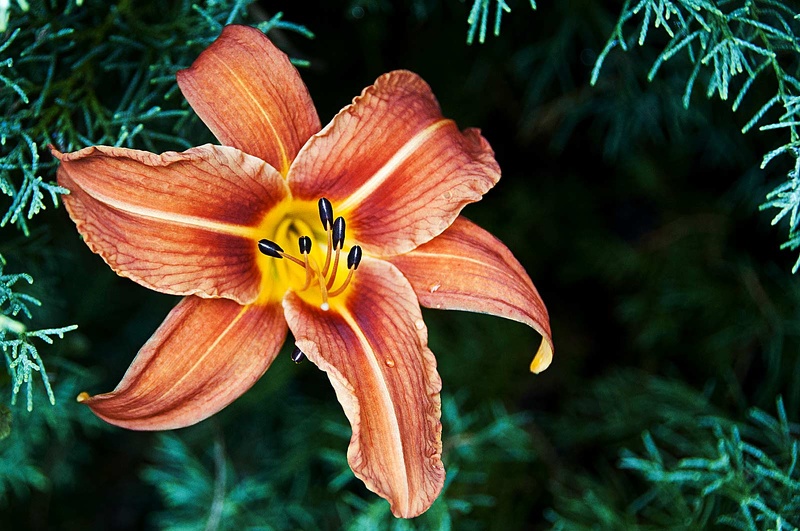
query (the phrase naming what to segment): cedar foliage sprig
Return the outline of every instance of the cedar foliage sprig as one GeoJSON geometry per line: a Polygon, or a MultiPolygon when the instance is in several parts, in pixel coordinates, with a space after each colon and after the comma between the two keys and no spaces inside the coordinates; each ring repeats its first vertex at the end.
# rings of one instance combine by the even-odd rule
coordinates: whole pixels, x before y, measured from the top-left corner
{"type": "Polygon", "coordinates": [[[759,529],[794,530],[800,527],[800,438],[800,427],[788,421],[782,399],[777,399],[777,418],[755,408],[749,412],[747,424],[726,427],[716,418],[701,419],[700,425],[706,434],[691,451],[680,458],[674,457],[669,450],[673,444],[673,437],[664,437],[659,441],[648,432],[643,435],[644,455],[638,455],[630,451],[623,451],[620,467],[634,471],[645,479],[650,488],[634,504],[643,513],[658,511],[668,514],[675,512],[673,503],[677,496],[681,505],[691,517],[693,525],[702,528],[716,523],[747,531],[755,531],[759,529]]]}
{"type": "MultiPolygon", "coordinates": [[[[779,213],[771,220],[774,225],[789,215],[789,240],[781,246],[794,250],[800,247],[800,137],[797,129],[800,122],[800,21],[793,9],[779,0],[626,0],[614,31],[596,60],[592,74],[592,85],[596,82],[607,55],[617,47],[627,51],[635,44],[644,45],[651,29],[661,29],[669,39],[649,70],[648,79],[652,81],[666,62],[682,56],[692,65],[684,86],[682,99],[684,107],[688,108],[696,85],[705,85],[705,97],[731,100],[734,113],[740,108],[757,80],[768,77],[774,84],[774,95],[763,102],[757,102],[757,109],[742,128],[743,134],[760,124],[759,130],[788,129],[789,141],[763,156],[762,169],[778,155],[787,154],[795,159],[787,181],[768,194],[767,201],[760,208],[779,208],[779,213]],[[777,120],[764,124],[768,112],[775,108],[782,108],[777,120]],[[628,24],[637,19],[636,31],[629,31],[628,24]]],[[[799,257],[792,269],[795,273],[800,267],[799,257]]]]}
{"type": "MultiPolygon", "coordinates": [[[[474,0],[468,16],[467,22],[469,26],[467,37],[467,44],[473,44],[477,32],[479,43],[484,43],[486,36],[488,23],[493,2],[494,4],[494,20],[493,33],[496,37],[500,35],[500,30],[503,13],[510,13],[511,9],[505,0],[474,0]]],[[[537,6],[535,0],[530,0],[531,9],[536,10],[537,6]]]]}
{"type": "MultiPolygon", "coordinates": [[[[94,0],[85,2],[68,2],[64,8],[38,1],[33,8],[24,11],[12,4],[9,29],[0,46],[0,108],[9,110],[0,121],[0,191],[11,198],[11,203],[0,218],[0,227],[12,222],[29,235],[28,221],[44,207],[47,194],[54,205],[66,190],[48,181],[55,163],[46,148],[51,144],[66,152],[89,145],[102,144],[159,151],[191,147],[184,134],[196,117],[181,98],[177,97],[176,71],[189,65],[194,58],[216,38],[224,25],[241,21],[251,0],[183,1],[157,7],[126,0],[110,6],[105,2],[94,0]]],[[[256,26],[263,31],[278,28],[313,36],[303,27],[283,20],[280,13],[256,26]]]]}
{"type": "Polygon", "coordinates": [[[51,404],[55,406],[55,399],[43,361],[33,340],[38,339],[52,346],[55,336],[62,340],[65,333],[75,330],[77,325],[48,329],[28,330],[26,325],[16,319],[21,316],[27,319],[33,318],[29,306],[41,306],[41,301],[30,295],[17,291],[17,284],[21,282],[30,284],[34,282],[29,274],[4,274],[5,260],[0,255],[0,347],[3,351],[7,370],[11,378],[11,405],[15,404],[18,395],[24,384],[26,388],[27,410],[31,411],[33,407],[33,382],[35,374],[39,374],[51,404]]]}
{"type": "Polygon", "coordinates": [[[579,448],[589,440],[616,441],[623,447],[617,458],[597,452],[606,463],[598,466],[603,477],[592,477],[582,472],[567,476],[554,486],[555,496],[554,509],[546,514],[557,530],[624,529],[636,530],[685,528],[706,529],[718,526],[749,531],[760,529],[794,530],[800,526],[800,467],[800,426],[790,420],[781,397],[776,398],[776,415],[771,415],[758,408],[751,408],[744,419],[731,418],[713,405],[708,395],[714,393],[711,385],[702,394],[674,379],[663,379],[631,371],[622,371],[601,379],[562,416],[553,425],[562,445],[577,444],[579,448]],[[603,420],[602,429],[589,429],[575,437],[565,432],[588,414],[603,420]],[[627,479],[615,471],[608,476],[613,460],[627,475],[627,479]],[[638,439],[630,436],[637,425],[645,427],[638,439]],[[620,396],[630,403],[621,406],[620,396]]]}

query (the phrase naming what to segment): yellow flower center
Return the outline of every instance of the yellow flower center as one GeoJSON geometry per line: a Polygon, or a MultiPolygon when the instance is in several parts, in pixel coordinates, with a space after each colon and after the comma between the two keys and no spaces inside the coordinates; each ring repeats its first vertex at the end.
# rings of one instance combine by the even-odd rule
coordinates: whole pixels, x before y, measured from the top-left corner
{"type": "Polygon", "coordinates": [[[272,210],[261,223],[258,233],[265,237],[258,242],[259,253],[258,264],[262,272],[261,294],[258,301],[279,300],[289,290],[294,291],[304,300],[326,311],[334,304],[342,304],[345,293],[361,260],[362,251],[359,245],[345,247],[346,225],[343,217],[334,218],[331,203],[323,197],[317,204],[307,201],[285,201],[272,210]]]}

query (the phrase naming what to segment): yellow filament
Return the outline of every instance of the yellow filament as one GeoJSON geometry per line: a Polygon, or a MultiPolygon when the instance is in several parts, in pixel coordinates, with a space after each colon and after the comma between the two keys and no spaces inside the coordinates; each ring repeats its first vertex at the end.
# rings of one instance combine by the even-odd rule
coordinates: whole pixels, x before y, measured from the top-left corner
{"type": "Polygon", "coordinates": [[[304,262],[289,254],[284,252],[279,252],[279,253],[282,257],[287,259],[305,268],[307,266],[304,262]]]}
{"type": "Polygon", "coordinates": [[[341,248],[336,248],[335,255],[332,268],[331,275],[326,285],[327,289],[331,289],[334,283],[337,273],[340,255],[341,248]]]}
{"type": "Polygon", "coordinates": [[[319,283],[320,290],[322,297],[322,303],[320,307],[323,311],[327,311],[330,307],[328,301],[328,291],[325,283],[324,278],[320,271],[317,263],[312,259],[309,263],[314,271],[318,279],[319,283]]]}
{"type": "Polygon", "coordinates": [[[330,265],[332,244],[332,228],[330,228],[326,231],[327,233],[327,246],[326,259],[323,266],[322,271],[322,275],[327,275],[329,266],[330,265]]]}
{"type": "Polygon", "coordinates": [[[349,284],[354,274],[355,269],[349,269],[348,275],[343,283],[340,287],[333,291],[329,292],[329,297],[335,297],[343,292],[349,284]]]}
{"type": "Polygon", "coordinates": [[[297,291],[304,291],[309,288],[313,275],[309,263],[309,259],[308,254],[303,254],[306,271],[306,278],[303,287],[297,291]]]}

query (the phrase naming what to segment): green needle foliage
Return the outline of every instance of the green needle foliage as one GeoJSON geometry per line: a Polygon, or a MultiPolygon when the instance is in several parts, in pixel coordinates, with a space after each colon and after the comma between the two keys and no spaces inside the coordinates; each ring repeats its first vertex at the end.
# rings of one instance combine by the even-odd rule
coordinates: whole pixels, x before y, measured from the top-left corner
{"type": "Polygon", "coordinates": [[[645,452],[642,456],[624,450],[619,467],[637,472],[651,487],[634,503],[633,508],[655,521],[686,521],[699,528],[720,524],[744,531],[755,531],[759,529],[794,530],[800,526],[800,470],[797,465],[800,454],[800,427],[788,422],[782,400],[777,400],[777,419],[755,408],[748,414],[748,424],[728,426],[731,422],[712,417],[699,420],[700,429],[691,434],[700,437],[688,451],[682,448],[679,459],[669,450],[675,448],[674,441],[683,439],[681,445],[686,446],[686,435],[676,431],[662,435],[659,442],[647,431],[643,436],[645,452]]]}
{"type": "MultiPolygon", "coordinates": [[[[503,13],[510,13],[511,9],[505,0],[474,0],[467,20],[469,27],[467,38],[467,44],[473,44],[477,32],[479,44],[485,42],[488,23],[492,9],[492,4],[494,4],[494,20],[493,33],[496,37],[500,35],[500,30],[503,13]]],[[[535,0],[530,0],[530,5],[533,10],[537,8],[535,0]]]]}
{"type": "MultiPolygon", "coordinates": [[[[787,154],[795,160],[788,174],[789,180],[771,191],[761,208],[779,208],[779,213],[771,220],[774,225],[789,215],[789,239],[782,247],[794,250],[800,247],[800,137],[797,132],[800,121],[800,21],[795,8],[779,0],[723,0],[717,1],[695,0],[626,0],[613,33],[597,59],[592,74],[592,85],[596,82],[608,54],[617,47],[628,50],[635,44],[644,46],[651,29],[659,29],[668,36],[666,44],[653,63],[647,76],[651,82],[667,61],[680,59],[690,65],[683,92],[683,106],[688,109],[696,83],[705,86],[705,97],[710,98],[716,96],[725,101],[732,97],[732,110],[737,112],[757,80],[769,78],[774,87],[773,96],[756,104],[756,109],[742,128],[743,134],[767,120],[766,115],[774,108],[780,108],[778,119],[759,127],[761,131],[776,129],[788,130],[788,140],[762,157],[762,169],[778,155],[787,154]]],[[[800,269],[799,257],[792,271],[800,269]]]]}
{"type": "Polygon", "coordinates": [[[600,521],[603,529],[702,529],[715,528],[754,531],[760,529],[794,530],[800,526],[800,471],[797,466],[800,455],[800,426],[789,422],[781,398],[777,402],[777,417],[753,407],[744,422],[737,422],[721,415],[710,406],[708,397],[666,380],[651,379],[640,375],[621,373],[598,383],[582,401],[595,400],[598,408],[610,406],[612,398],[637,396],[637,408],[660,407],[638,445],[633,441],[626,444],[644,447],[641,453],[623,448],[617,465],[640,480],[637,491],[625,492],[619,479],[601,482],[586,476],[556,487],[555,510],[547,514],[556,529],[593,530],[600,521]],[[645,380],[644,394],[629,394],[645,380]]]}
{"type": "Polygon", "coordinates": [[[11,378],[11,404],[15,405],[17,396],[24,384],[26,386],[27,410],[31,411],[33,407],[33,382],[35,373],[39,374],[51,404],[55,406],[55,398],[44,365],[33,340],[38,339],[52,346],[54,337],[63,338],[65,333],[75,330],[77,325],[51,329],[29,330],[18,318],[23,317],[29,320],[33,317],[29,306],[41,306],[41,302],[33,296],[17,291],[16,284],[21,283],[33,284],[33,280],[28,274],[4,274],[5,260],[0,254],[0,346],[4,354],[7,369],[11,378]]]}

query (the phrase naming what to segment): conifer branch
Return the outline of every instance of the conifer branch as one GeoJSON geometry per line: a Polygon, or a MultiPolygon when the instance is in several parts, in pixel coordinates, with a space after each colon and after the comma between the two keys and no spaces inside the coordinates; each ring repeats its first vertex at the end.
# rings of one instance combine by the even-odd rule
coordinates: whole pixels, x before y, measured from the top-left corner
{"type": "MultiPolygon", "coordinates": [[[[711,98],[715,96],[724,101],[733,96],[732,111],[738,111],[757,79],[768,77],[775,85],[774,96],[761,104],[741,129],[744,134],[761,123],[760,130],[787,129],[789,138],[788,142],[763,156],[762,169],[778,155],[787,154],[795,159],[788,181],[771,192],[760,209],[779,208],[779,213],[771,220],[774,225],[789,215],[789,240],[781,247],[796,250],[800,245],[800,219],[796,216],[800,203],[800,173],[800,137],[797,129],[800,124],[800,20],[791,7],[778,0],[627,0],[612,34],[593,67],[591,83],[595,85],[603,64],[611,51],[617,47],[627,50],[635,43],[644,46],[651,29],[661,29],[668,35],[668,42],[651,67],[648,78],[651,82],[666,62],[682,56],[693,66],[684,85],[683,106],[688,109],[695,86],[705,84],[705,97],[711,98]],[[783,107],[776,121],[764,124],[770,110],[783,107]],[[638,20],[637,29],[628,32],[627,25],[634,19],[638,20]]],[[[792,271],[800,269],[799,257],[792,271]]]]}
{"type": "Polygon", "coordinates": [[[33,407],[33,381],[35,373],[39,374],[51,404],[55,405],[55,398],[42,360],[32,339],[38,339],[52,345],[55,337],[62,339],[65,333],[75,330],[78,326],[74,325],[51,329],[28,330],[26,325],[15,318],[19,315],[27,319],[33,318],[29,306],[41,306],[41,302],[35,297],[16,291],[16,284],[21,281],[32,284],[33,280],[28,274],[4,274],[5,261],[0,255],[0,347],[3,351],[7,369],[12,383],[11,402],[13,406],[24,384],[26,388],[27,408],[30,412],[33,407]]]}
{"type": "MultiPolygon", "coordinates": [[[[503,13],[511,13],[511,7],[507,4],[505,0],[474,0],[468,16],[467,22],[469,26],[467,37],[467,44],[471,45],[474,41],[477,33],[479,43],[484,43],[486,36],[488,23],[493,2],[494,4],[494,20],[493,33],[496,37],[500,35],[500,30],[503,13]]],[[[536,10],[537,6],[535,0],[530,0],[530,5],[532,10],[536,10]]]]}
{"type": "Polygon", "coordinates": [[[797,465],[800,453],[799,427],[788,422],[782,399],[777,399],[777,418],[755,408],[749,413],[749,424],[727,428],[713,418],[702,420],[701,424],[710,436],[707,441],[693,449],[695,453],[676,459],[663,449],[649,431],[642,436],[646,453],[640,456],[628,451],[624,452],[620,464],[621,468],[637,471],[650,485],[650,490],[641,497],[643,506],[669,504],[678,496],[697,516],[693,523],[702,527],[714,523],[750,531],[767,528],[779,530],[796,530],[800,525],[800,469],[797,465]],[[716,521],[708,519],[709,507],[732,507],[732,511],[717,517],[716,521]]]}

